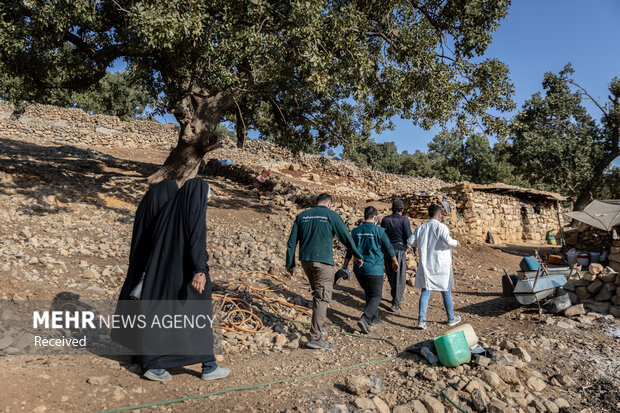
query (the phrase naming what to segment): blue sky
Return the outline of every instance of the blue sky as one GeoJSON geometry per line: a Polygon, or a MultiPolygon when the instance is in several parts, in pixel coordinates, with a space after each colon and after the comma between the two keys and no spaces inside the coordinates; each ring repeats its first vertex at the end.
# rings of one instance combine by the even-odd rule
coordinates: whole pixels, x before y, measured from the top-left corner
{"type": "MultiPolygon", "coordinates": [[[[609,81],[615,76],[620,77],[620,0],[513,0],[507,17],[501,21],[500,26],[493,36],[493,42],[486,53],[486,57],[496,57],[509,66],[511,79],[515,87],[514,101],[519,109],[532,94],[543,89],[541,83],[545,71],[559,72],[568,62],[572,63],[575,72],[572,78],[602,103],[607,99],[609,81]]],[[[418,149],[425,152],[429,141],[438,133],[439,128],[426,131],[413,125],[409,120],[394,119],[395,129],[374,137],[377,142],[394,141],[400,151],[406,150],[411,153],[418,149]]],[[[598,120],[601,114],[592,104],[584,102],[590,113],[598,120]]]]}
{"type": "MultiPolygon", "coordinates": [[[[608,83],[615,76],[620,77],[620,0],[513,0],[508,15],[501,23],[485,56],[496,57],[508,65],[515,90],[514,100],[519,108],[534,92],[541,91],[543,74],[548,71],[559,72],[569,61],[575,70],[574,79],[602,103],[606,101],[608,83]]],[[[419,149],[425,152],[429,141],[440,131],[438,127],[427,131],[415,126],[408,120],[394,118],[395,130],[388,130],[374,137],[377,142],[394,141],[400,151],[406,150],[412,153],[419,149]]],[[[592,116],[599,120],[601,113],[591,103],[585,102],[592,116]]],[[[172,114],[157,118],[163,122],[175,122],[172,114]]],[[[258,136],[251,132],[250,137],[258,136]]],[[[510,116],[515,113],[509,113],[504,116],[510,116]]]]}

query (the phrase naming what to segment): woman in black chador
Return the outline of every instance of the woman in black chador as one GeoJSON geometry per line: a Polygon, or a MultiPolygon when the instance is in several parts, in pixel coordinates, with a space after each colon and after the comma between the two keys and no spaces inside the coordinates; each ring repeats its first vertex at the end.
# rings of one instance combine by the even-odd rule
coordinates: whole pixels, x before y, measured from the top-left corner
{"type": "MultiPolygon", "coordinates": [[[[187,181],[171,200],[167,202],[159,214],[153,237],[153,246],[146,265],[140,303],[147,305],[157,299],[156,312],[195,313],[197,308],[202,315],[211,315],[211,296],[212,286],[209,275],[208,256],[206,249],[206,214],[209,186],[198,177],[187,181]]],[[[172,376],[165,369],[202,363],[202,380],[211,380],[226,377],[230,369],[216,365],[213,349],[212,328],[196,329],[182,329],[174,331],[163,329],[157,332],[146,330],[140,336],[139,350],[143,367],[146,371],[144,376],[150,380],[163,381],[171,380],[172,376]],[[161,349],[174,348],[175,352],[161,353],[161,349]],[[158,351],[145,351],[149,349],[158,351]]],[[[152,314],[152,307],[145,311],[152,314]]]]}
{"type": "MultiPolygon", "coordinates": [[[[172,180],[163,180],[150,188],[141,201],[136,211],[133,228],[127,275],[120,293],[116,311],[116,315],[131,315],[137,306],[131,300],[130,293],[138,284],[145,269],[153,247],[154,230],[161,211],[168,201],[173,198],[178,190],[176,182],[172,180]]],[[[112,329],[112,338],[117,342],[134,351],[137,345],[135,332],[130,329],[112,329]]]]}

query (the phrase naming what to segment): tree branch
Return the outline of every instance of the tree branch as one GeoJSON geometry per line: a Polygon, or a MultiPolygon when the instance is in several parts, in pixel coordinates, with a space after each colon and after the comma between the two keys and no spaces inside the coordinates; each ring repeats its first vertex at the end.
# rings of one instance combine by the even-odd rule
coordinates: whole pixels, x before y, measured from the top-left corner
{"type": "Polygon", "coordinates": [[[583,92],[587,97],[589,99],[600,109],[603,114],[605,118],[609,120],[608,116],[609,116],[608,112],[587,92],[587,90],[580,85],[578,83],[571,79],[569,79],[569,82],[575,86],[583,92]]]}

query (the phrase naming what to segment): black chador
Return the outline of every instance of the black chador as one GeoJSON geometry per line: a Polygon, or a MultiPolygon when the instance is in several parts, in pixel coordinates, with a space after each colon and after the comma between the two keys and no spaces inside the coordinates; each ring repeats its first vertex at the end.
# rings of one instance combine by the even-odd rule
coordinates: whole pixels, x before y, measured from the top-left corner
{"type": "MultiPolygon", "coordinates": [[[[163,303],[157,310],[182,312],[190,308],[189,312],[195,312],[198,308],[200,315],[212,315],[211,301],[212,285],[209,277],[208,256],[206,249],[206,214],[209,186],[198,177],[187,181],[163,208],[158,217],[153,238],[153,245],[145,271],[141,302],[156,300],[163,303]],[[206,279],[206,285],[202,293],[198,293],[192,286],[193,275],[204,272],[206,279]]],[[[143,369],[163,369],[214,361],[212,329],[207,328],[199,331],[179,330],[175,331],[163,330],[156,332],[147,330],[142,334],[140,348],[143,369]],[[157,355],[153,352],[144,351],[145,348],[156,347],[161,348],[160,343],[165,348],[176,342],[179,348],[199,348],[196,352],[171,355],[157,355]]]]}
{"type": "MultiPolygon", "coordinates": [[[[176,182],[172,180],[163,180],[150,188],[141,201],[136,211],[133,228],[128,271],[120,293],[116,313],[118,315],[131,315],[136,303],[124,302],[124,300],[130,300],[130,294],[139,282],[146,267],[154,245],[154,234],[158,218],[166,203],[174,197],[178,190],[176,182]]],[[[127,330],[112,329],[112,339],[133,350],[136,350],[135,334],[127,330]]]]}

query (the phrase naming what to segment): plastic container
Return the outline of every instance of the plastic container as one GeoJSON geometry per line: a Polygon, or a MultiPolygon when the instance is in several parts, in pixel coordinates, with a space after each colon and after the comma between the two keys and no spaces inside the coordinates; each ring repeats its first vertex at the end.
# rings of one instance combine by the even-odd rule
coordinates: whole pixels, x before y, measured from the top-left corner
{"type": "Polygon", "coordinates": [[[520,263],[520,268],[524,271],[535,271],[541,268],[542,268],[535,256],[527,256],[522,259],[520,263]]]}
{"type": "Polygon", "coordinates": [[[599,252],[590,252],[590,263],[597,263],[599,262],[601,257],[601,253],[599,252]]]}
{"type": "Polygon", "coordinates": [[[463,331],[465,335],[468,347],[471,349],[473,347],[477,344],[479,340],[472,326],[466,323],[450,329],[444,333],[449,334],[454,333],[459,331],[463,331]]]}
{"type": "Polygon", "coordinates": [[[577,257],[577,263],[583,267],[585,267],[589,265],[589,255],[587,254],[578,254],[577,257]]]}
{"type": "Polygon", "coordinates": [[[434,339],[435,346],[438,358],[441,364],[447,367],[455,367],[464,363],[468,363],[471,359],[471,352],[467,344],[467,340],[463,331],[459,331],[457,332],[443,335],[434,339]]]}
{"type": "Polygon", "coordinates": [[[573,248],[572,248],[566,253],[567,257],[567,261],[569,265],[570,266],[571,266],[577,263],[577,251],[573,248]]]}
{"type": "Polygon", "coordinates": [[[561,265],[563,264],[563,260],[562,256],[558,255],[550,255],[549,258],[549,263],[555,265],[561,265]]]}

